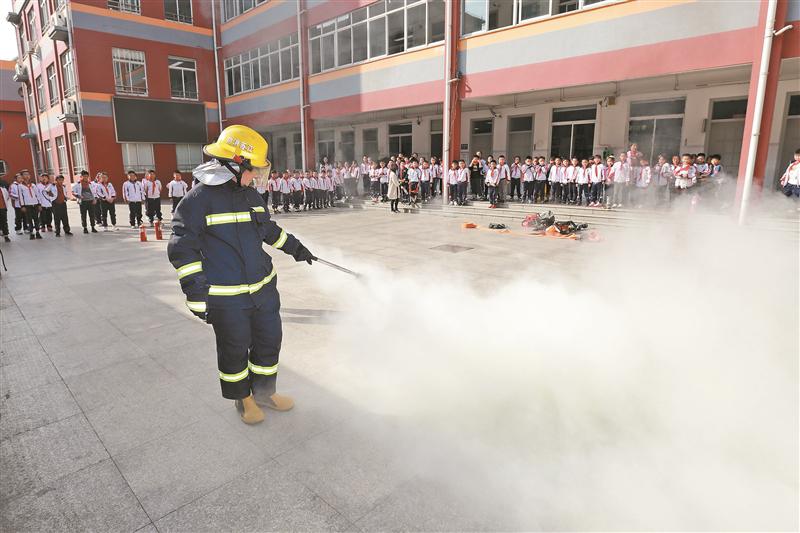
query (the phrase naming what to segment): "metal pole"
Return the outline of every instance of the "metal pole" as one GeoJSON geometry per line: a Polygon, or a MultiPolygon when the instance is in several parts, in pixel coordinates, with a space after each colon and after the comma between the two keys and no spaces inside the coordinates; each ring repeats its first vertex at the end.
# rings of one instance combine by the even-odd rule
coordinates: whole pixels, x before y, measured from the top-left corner
{"type": "Polygon", "coordinates": [[[305,36],[303,35],[301,18],[304,10],[302,9],[301,0],[297,0],[297,24],[298,46],[299,69],[300,77],[300,110],[301,148],[302,169],[307,171],[306,160],[307,159],[306,148],[305,115],[305,97],[304,93],[305,75],[303,68],[304,49],[303,44],[305,36]]]}
{"type": "Polygon", "coordinates": [[[761,125],[769,68],[769,64],[773,40],[777,6],[778,0],[769,0],[767,12],[761,58],[759,77],[754,108],[754,114],[751,129],[751,135],[744,177],[744,184],[742,194],[738,221],[741,226],[745,222],[751,192],[759,140],[761,133],[761,125]]]}
{"type": "Polygon", "coordinates": [[[211,0],[212,16],[212,29],[214,53],[216,90],[218,110],[218,122],[220,133],[223,128],[223,122],[222,113],[223,109],[222,102],[220,84],[219,69],[218,46],[216,16],[216,0],[211,0]]]}
{"type": "Polygon", "coordinates": [[[443,205],[448,205],[449,201],[449,189],[447,176],[452,158],[450,153],[451,121],[451,98],[452,54],[450,48],[453,44],[453,25],[452,16],[453,12],[451,6],[446,5],[445,22],[445,73],[444,77],[445,85],[445,91],[443,113],[443,148],[442,152],[443,156],[442,167],[442,197],[443,205]]]}

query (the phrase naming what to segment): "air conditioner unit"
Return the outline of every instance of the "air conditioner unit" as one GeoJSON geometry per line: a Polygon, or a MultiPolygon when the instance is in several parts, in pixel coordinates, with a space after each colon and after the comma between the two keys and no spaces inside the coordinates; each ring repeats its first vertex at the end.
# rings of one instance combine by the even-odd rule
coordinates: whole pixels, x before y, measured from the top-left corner
{"type": "Polygon", "coordinates": [[[69,98],[62,100],[62,114],[57,115],[57,119],[62,123],[78,123],[79,119],[78,112],[78,108],[77,101],[73,99],[69,98]]]}
{"type": "Polygon", "coordinates": [[[20,25],[22,21],[21,15],[22,14],[11,11],[13,12],[8,12],[6,16],[6,20],[10,23],[18,26],[20,25]]]}
{"type": "Polygon", "coordinates": [[[29,82],[28,70],[26,66],[20,63],[15,63],[14,74],[12,78],[15,82],[19,82],[21,83],[25,82],[29,82]]]}
{"type": "Polygon", "coordinates": [[[54,13],[50,18],[50,25],[47,34],[50,39],[59,41],[68,42],[69,38],[69,34],[66,16],[61,13],[54,13]]]}

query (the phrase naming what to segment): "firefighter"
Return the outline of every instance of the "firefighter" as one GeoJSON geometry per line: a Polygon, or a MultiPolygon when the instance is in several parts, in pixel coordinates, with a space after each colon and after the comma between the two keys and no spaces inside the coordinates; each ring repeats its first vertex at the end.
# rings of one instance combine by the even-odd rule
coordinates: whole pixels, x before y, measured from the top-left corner
{"type": "Polygon", "coordinates": [[[282,332],[276,274],[271,258],[262,248],[263,242],[310,265],[315,258],[299,240],[279,227],[271,218],[262,196],[250,185],[257,177],[269,177],[270,163],[267,158],[268,143],[260,134],[246,126],[234,125],[223,129],[217,141],[204,147],[204,151],[212,160],[197,167],[192,173],[198,184],[189,191],[178,205],[172,223],[172,234],[167,249],[169,260],[176,269],[187,306],[196,316],[212,325],[216,336],[219,376],[223,398],[233,399],[244,424],[256,424],[264,420],[263,407],[285,412],[293,407],[293,399],[275,392],[282,332]]]}

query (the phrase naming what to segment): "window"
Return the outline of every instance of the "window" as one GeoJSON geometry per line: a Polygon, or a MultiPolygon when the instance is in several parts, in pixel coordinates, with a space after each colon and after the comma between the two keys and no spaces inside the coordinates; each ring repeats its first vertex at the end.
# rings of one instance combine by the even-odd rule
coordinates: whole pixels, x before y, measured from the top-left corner
{"type": "Polygon", "coordinates": [[[413,152],[412,143],[412,123],[405,123],[403,124],[390,124],[388,128],[389,136],[389,153],[392,155],[398,154],[409,155],[413,152]]]}
{"type": "Polygon", "coordinates": [[[193,170],[194,168],[203,163],[203,159],[202,144],[175,144],[177,164],[177,169],[183,172],[188,172],[193,170]]]}
{"type": "Polygon", "coordinates": [[[84,170],[87,170],[85,160],[85,155],[84,155],[82,138],[77,131],[69,134],[72,150],[73,170],[76,174],[84,170]]]}
{"type": "Polygon", "coordinates": [[[34,96],[33,90],[29,88],[26,92],[27,104],[28,112],[28,116],[31,117],[35,116],[36,112],[36,106],[34,100],[34,96]]]}
{"type": "Polygon", "coordinates": [[[593,154],[596,111],[596,106],[587,107],[555,108],[552,112],[551,147],[550,153],[551,157],[566,157],[589,158],[593,154]]]}
{"type": "Polygon", "coordinates": [[[366,129],[362,131],[362,135],[363,155],[370,157],[373,161],[377,161],[379,157],[378,134],[378,130],[373,128],[371,129],[366,129]]]}
{"type": "Polygon", "coordinates": [[[121,143],[123,164],[125,171],[131,169],[137,172],[144,172],[155,167],[154,159],[153,145],[149,143],[121,143]]]}
{"type": "MultiPolygon", "coordinates": [[[[706,147],[708,155],[716,154],[721,155],[725,171],[735,177],[738,173],[747,107],[747,98],[730,100],[717,100],[712,103],[711,119],[708,124],[707,143],[706,147]]],[[[783,141],[793,142],[792,135],[787,128],[783,141]]],[[[680,147],[680,140],[681,132],[678,128],[678,147],[680,147]]],[[[657,125],[661,127],[661,121],[657,125]]]]}
{"type": "Polygon", "coordinates": [[[227,96],[229,96],[298,78],[299,74],[299,49],[297,41],[297,34],[295,33],[244,53],[225,59],[224,64],[227,96]]]}
{"type": "Polygon", "coordinates": [[[523,160],[526,156],[531,154],[533,143],[533,116],[529,115],[527,116],[509,117],[508,122],[508,158],[513,161],[513,156],[520,156],[523,160]]]}
{"type": "Polygon", "coordinates": [[[48,90],[50,98],[50,104],[51,106],[57,103],[59,98],[58,82],[57,80],[55,64],[52,64],[47,67],[46,71],[47,77],[48,90]]]}
{"type": "Polygon", "coordinates": [[[301,133],[293,133],[293,140],[294,162],[295,168],[303,168],[303,153],[302,138],[301,133]]]}
{"type": "Polygon", "coordinates": [[[52,146],[50,140],[46,140],[42,143],[44,144],[45,162],[44,161],[45,167],[45,171],[48,173],[53,173],[54,168],[53,163],[53,159],[52,146]]]}
{"type": "Polygon", "coordinates": [[[45,98],[43,81],[41,76],[36,76],[35,81],[38,103],[38,109],[41,113],[45,108],[45,98]]]}
{"type": "Polygon", "coordinates": [[[197,100],[198,96],[196,70],[196,65],[195,60],[169,57],[169,71],[171,90],[171,95],[173,98],[197,100]]]}
{"type": "Polygon", "coordinates": [[[351,161],[355,160],[355,131],[341,131],[341,147],[342,157],[344,161],[351,161]]]}
{"type": "Polygon", "coordinates": [[[56,152],[58,168],[58,173],[66,175],[70,174],[68,166],[67,152],[66,149],[65,140],[63,136],[58,136],[55,141],[56,143],[56,152]]]}
{"type": "Polygon", "coordinates": [[[61,56],[61,61],[62,75],[64,87],[64,97],[72,96],[75,92],[75,79],[72,50],[66,50],[61,56]]]}
{"type": "Polygon", "coordinates": [[[480,151],[483,158],[492,153],[493,147],[493,119],[489,118],[487,119],[476,119],[471,121],[471,127],[470,146],[472,155],[480,151]]]}
{"type": "Polygon", "coordinates": [[[331,130],[317,132],[318,157],[321,162],[323,157],[328,157],[329,162],[333,162],[335,155],[335,132],[331,130]]]}
{"type": "Polygon", "coordinates": [[[46,29],[49,25],[50,17],[49,3],[48,0],[39,0],[38,5],[39,3],[39,9],[40,19],[42,22],[42,27],[46,29]]]}
{"type": "Polygon", "coordinates": [[[140,14],[141,12],[140,0],[108,0],[108,8],[112,10],[130,13],[140,14]]]}
{"type": "Polygon", "coordinates": [[[120,94],[147,95],[147,86],[145,56],[144,52],[116,48],[112,49],[113,66],[115,78],[116,92],[120,94]]]}
{"type": "Polygon", "coordinates": [[[441,159],[443,150],[443,119],[434,119],[430,121],[430,155],[441,159]]]}
{"type": "Polygon", "coordinates": [[[192,11],[191,0],[164,0],[165,15],[165,19],[188,24],[192,24],[192,11]]]}
{"type": "Polygon", "coordinates": [[[399,53],[413,48],[444,40],[444,24],[445,0],[382,0],[367,7],[361,8],[311,27],[308,31],[311,69],[312,74],[377,57],[399,53]]]}
{"type": "Polygon", "coordinates": [[[462,35],[501,28],[536,18],[567,13],[588,7],[608,0],[462,0],[462,35]]]}
{"type": "Polygon", "coordinates": [[[27,12],[28,32],[28,40],[34,42],[38,40],[39,35],[36,28],[36,15],[35,11],[32,6],[27,12]]]}
{"type": "MultiPolygon", "coordinates": [[[[654,158],[661,153],[668,154],[668,158],[680,152],[683,116],[685,105],[684,99],[653,101],[631,102],[628,138],[628,143],[637,143],[640,152],[649,159],[654,158]]],[[[739,139],[741,143],[741,134],[739,139]]]]}
{"type": "Polygon", "coordinates": [[[229,20],[244,13],[265,2],[267,0],[223,0],[222,4],[223,10],[223,21],[229,20]]]}

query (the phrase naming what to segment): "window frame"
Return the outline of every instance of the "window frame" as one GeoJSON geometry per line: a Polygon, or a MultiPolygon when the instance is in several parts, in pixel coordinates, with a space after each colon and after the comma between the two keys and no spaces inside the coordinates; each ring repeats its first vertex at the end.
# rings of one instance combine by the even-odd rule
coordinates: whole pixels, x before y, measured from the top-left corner
{"type": "MultiPolygon", "coordinates": [[[[115,93],[126,95],[148,97],[149,91],[147,73],[146,53],[144,51],[112,47],[112,65],[115,81],[115,93]],[[129,88],[118,83],[117,72],[117,63],[134,64],[139,63],[138,59],[123,58],[114,56],[117,51],[124,52],[133,52],[142,55],[141,65],[143,69],[144,88],[143,92],[137,92],[133,90],[133,85],[129,88]]],[[[132,70],[127,71],[129,79],[132,70]]]]}
{"type": "Polygon", "coordinates": [[[39,113],[43,112],[47,108],[46,103],[47,101],[45,97],[44,90],[43,74],[39,73],[41,74],[34,79],[37,101],[37,109],[39,113]]]}
{"type": "Polygon", "coordinates": [[[122,159],[125,171],[131,169],[137,172],[145,172],[150,169],[154,168],[155,164],[154,151],[154,147],[153,143],[125,142],[119,143],[122,153],[122,159]],[[140,147],[143,147],[150,157],[148,161],[143,164],[140,155],[140,147]],[[132,163],[129,157],[131,149],[134,151],[136,158],[136,163],[132,163]]]}
{"type": "Polygon", "coordinates": [[[193,8],[192,1],[188,0],[189,12],[188,16],[188,20],[181,20],[180,5],[180,0],[164,0],[164,19],[182,24],[193,25],[193,8]],[[167,3],[172,3],[176,6],[175,10],[177,14],[175,19],[167,15],[167,3]]]}
{"type": "Polygon", "coordinates": [[[76,83],[74,67],[74,57],[72,53],[72,49],[66,49],[60,56],[60,60],[63,84],[64,85],[64,89],[63,93],[65,98],[74,95],[76,92],[76,83]]]}
{"type": "Polygon", "coordinates": [[[195,101],[199,100],[199,91],[197,67],[197,63],[196,59],[173,56],[168,56],[168,72],[170,80],[170,91],[172,99],[195,101]],[[175,91],[172,86],[171,70],[181,71],[182,95],[176,96],[175,91]],[[193,72],[195,80],[195,92],[193,97],[189,95],[186,89],[186,85],[185,72],[193,72]],[[194,68],[191,69],[183,67],[173,67],[173,61],[190,62],[193,64],[194,68]]]}
{"type": "Polygon", "coordinates": [[[68,158],[67,154],[66,141],[64,136],[60,135],[55,137],[56,158],[56,162],[58,166],[58,174],[64,174],[66,169],[68,171],[65,173],[69,174],[67,166],[68,164],[68,158]]]}
{"type": "Polygon", "coordinates": [[[203,149],[203,144],[191,143],[175,143],[176,159],[176,169],[182,172],[190,172],[199,165],[204,162],[202,147],[203,149]],[[184,163],[182,164],[179,152],[183,147],[186,151],[186,155],[184,163]],[[199,159],[192,159],[193,155],[199,155],[199,159]],[[196,153],[193,153],[192,147],[196,147],[196,153]]]}
{"type": "Polygon", "coordinates": [[[141,15],[141,0],[107,0],[107,5],[108,9],[124,13],[141,15]]]}
{"type": "Polygon", "coordinates": [[[521,5],[522,0],[513,0],[513,6],[512,21],[510,25],[489,29],[489,14],[490,0],[484,0],[484,23],[482,28],[468,33],[464,33],[464,17],[465,13],[464,4],[464,0],[455,0],[461,2],[461,37],[467,37],[484,33],[498,31],[515,26],[542,20],[548,18],[563,16],[578,12],[625,1],[626,0],[596,0],[592,2],[591,0],[574,0],[577,4],[577,8],[563,13],[554,13],[554,7],[559,0],[548,0],[548,13],[543,15],[523,19],[521,5]]]}
{"type": "Polygon", "coordinates": [[[296,33],[292,33],[262,45],[258,47],[224,59],[223,66],[226,96],[233,96],[292,81],[299,78],[299,46],[296,33]],[[249,69],[251,86],[248,90],[244,88],[244,68],[249,69]],[[265,75],[262,62],[267,65],[269,83],[264,83],[265,75]],[[253,82],[256,78],[253,73],[256,68],[259,73],[257,86],[253,82]],[[284,65],[286,52],[288,55],[288,65],[284,65]],[[236,85],[237,78],[236,74],[238,70],[238,91],[236,85]]]}
{"type": "Polygon", "coordinates": [[[48,174],[52,174],[54,169],[53,162],[53,147],[50,138],[43,141],[44,148],[45,164],[45,170],[48,174]]]}
{"type": "Polygon", "coordinates": [[[73,164],[73,172],[76,174],[84,170],[88,170],[86,163],[86,159],[84,151],[84,144],[82,136],[79,131],[74,131],[69,133],[69,141],[73,164]]]}
{"type": "Polygon", "coordinates": [[[49,103],[51,107],[57,104],[61,95],[58,86],[58,80],[56,70],[56,64],[54,61],[44,70],[47,77],[47,85],[49,96],[49,103]]]}

